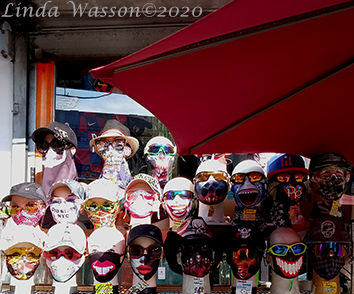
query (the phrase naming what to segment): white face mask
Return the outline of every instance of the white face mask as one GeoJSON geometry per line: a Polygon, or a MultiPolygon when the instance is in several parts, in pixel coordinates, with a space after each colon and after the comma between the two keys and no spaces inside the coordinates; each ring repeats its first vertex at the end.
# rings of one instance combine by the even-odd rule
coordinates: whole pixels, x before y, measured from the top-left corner
{"type": "Polygon", "coordinates": [[[49,259],[46,260],[48,268],[49,268],[53,279],[59,282],[65,282],[67,281],[76,274],[76,273],[81,267],[85,260],[85,255],[83,255],[80,259],[71,261],[62,256],[58,259],[53,261],[47,260],[49,259]]]}
{"type": "Polygon", "coordinates": [[[54,151],[50,146],[46,154],[43,156],[42,161],[44,167],[48,168],[52,168],[61,164],[65,161],[66,157],[66,150],[64,150],[63,154],[59,154],[54,151]]]}
{"type": "Polygon", "coordinates": [[[59,197],[54,200],[54,202],[50,204],[50,208],[53,218],[56,223],[76,223],[79,217],[81,204],[79,199],[71,199],[68,201],[61,197],[59,197]]]}

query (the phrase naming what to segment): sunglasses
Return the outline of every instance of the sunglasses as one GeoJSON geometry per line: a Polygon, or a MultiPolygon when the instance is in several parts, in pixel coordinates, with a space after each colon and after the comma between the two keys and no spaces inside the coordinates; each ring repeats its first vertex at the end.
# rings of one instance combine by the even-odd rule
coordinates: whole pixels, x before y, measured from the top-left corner
{"type": "Polygon", "coordinates": [[[244,173],[237,173],[233,175],[232,174],[231,181],[234,183],[240,184],[244,183],[245,179],[248,178],[251,183],[259,182],[265,178],[263,174],[258,172],[251,172],[246,174],[244,173]]]}
{"type": "Polygon", "coordinates": [[[60,140],[56,138],[53,138],[50,143],[45,140],[41,141],[43,142],[36,143],[36,147],[39,153],[40,153],[43,155],[45,155],[48,151],[50,146],[57,154],[62,154],[66,146],[69,148],[73,146],[71,143],[67,142],[64,140],[60,140]]]}
{"type": "Polygon", "coordinates": [[[123,149],[125,144],[126,144],[126,139],[124,138],[116,138],[112,141],[102,140],[95,140],[96,148],[101,151],[106,150],[108,150],[109,146],[111,145],[113,149],[123,150],[121,149],[123,149]]]}
{"type": "Polygon", "coordinates": [[[169,200],[174,200],[177,195],[183,199],[193,199],[194,197],[194,196],[193,192],[186,190],[181,190],[177,191],[168,191],[164,193],[163,198],[164,201],[169,200]]]}
{"type": "Polygon", "coordinates": [[[240,248],[240,249],[234,252],[232,252],[232,256],[233,260],[237,260],[241,258],[239,257],[244,258],[257,259],[259,256],[260,255],[255,252],[250,251],[248,248],[240,248]]]}
{"type": "Polygon", "coordinates": [[[114,202],[110,201],[107,200],[102,203],[98,203],[94,201],[90,200],[88,201],[86,201],[83,205],[84,209],[89,212],[94,212],[99,210],[100,209],[101,209],[107,212],[111,213],[115,211],[118,205],[118,202],[114,202]]]}
{"type": "Polygon", "coordinates": [[[209,252],[212,250],[211,245],[207,244],[198,244],[182,243],[181,246],[181,251],[189,253],[194,252],[204,253],[209,252]]]}
{"type": "Polygon", "coordinates": [[[327,257],[330,252],[331,251],[335,256],[339,257],[343,257],[346,255],[347,249],[347,245],[339,243],[334,242],[330,242],[328,243],[316,244],[313,246],[312,251],[315,257],[327,257]]]}
{"type": "Polygon", "coordinates": [[[134,244],[133,244],[129,246],[129,255],[131,259],[137,259],[141,257],[146,253],[151,259],[159,259],[161,258],[162,248],[160,245],[153,244],[147,247],[144,247],[140,245],[134,244]]]}
{"type": "Polygon", "coordinates": [[[267,250],[267,252],[277,256],[284,256],[288,253],[289,249],[293,252],[294,255],[301,255],[305,253],[307,248],[307,246],[303,243],[302,243],[291,244],[293,245],[278,244],[274,245],[267,250]]]}
{"type": "Polygon", "coordinates": [[[162,149],[162,152],[166,155],[175,155],[176,151],[175,152],[175,147],[170,145],[154,144],[150,146],[149,146],[147,151],[146,152],[147,154],[152,155],[157,155],[162,149]]]}
{"type": "Polygon", "coordinates": [[[42,250],[37,247],[32,246],[34,247],[25,247],[11,248],[5,251],[5,253],[9,261],[14,262],[18,262],[24,256],[26,256],[26,258],[29,262],[38,261],[41,255],[42,250]]]}
{"type": "Polygon", "coordinates": [[[213,176],[216,181],[222,181],[220,180],[229,181],[229,177],[228,173],[222,171],[218,171],[216,172],[202,172],[198,173],[195,177],[195,181],[207,181],[211,175],[212,176],[213,176]]]}
{"type": "Polygon", "coordinates": [[[294,178],[296,182],[301,183],[307,180],[307,175],[303,173],[299,172],[299,173],[292,174],[288,173],[281,173],[276,176],[277,181],[282,183],[286,183],[290,181],[291,178],[294,178]]]}
{"type": "Polygon", "coordinates": [[[38,209],[43,209],[45,208],[45,204],[41,201],[29,201],[22,209],[22,207],[13,202],[11,202],[6,205],[7,207],[7,213],[10,215],[16,215],[23,209],[29,213],[32,214],[36,213],[38,209]]]}
{"type": "Polygon", "coordinates": [[[77,260],[81,258],[82,254],[79,253],[74,249],[70,247],[62,251],[57,248],[54,249],[49,251],[44,251],[44,256],[47,260],[51,261],[59,259],[62,256],[69,260],[77,260]]]}

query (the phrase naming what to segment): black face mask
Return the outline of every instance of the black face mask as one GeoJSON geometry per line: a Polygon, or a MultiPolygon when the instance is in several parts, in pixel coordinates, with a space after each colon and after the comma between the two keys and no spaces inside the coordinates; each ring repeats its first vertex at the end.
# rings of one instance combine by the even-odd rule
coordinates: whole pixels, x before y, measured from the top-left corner
{"type": "Polygon", "coordinates": [[[272,184],[268,185],[274,187],[270,188],[275,190],[273,191],[268,192],[271,194],[275,193],[275,196],[276,202],[284,204],[288,206],[297,204],[298,203],[302,200],[305,195],[306,195],[307,191],[305,184],[303,183],[296,182],[295,180],[290,180],[289,182],[285,183],[280,183],[276,182],[272,184]]]}
{"type": "Polygon", "coordinates": [[[312,264],[314,268],[314,271],[322,278],[326,280],[330,280],[334,278],[339,275],[341,269],[344,267],[345,263],[344,257],[339,257],[336,256],[332,257],[313,257],[312,260],[312,264]]]}
{"type": "Polygon", "coordinates": [[[316,192],[319,195],[328,200],[336,200],[340,199],[344,192],[344,184],[345,180],[341,177],[338,177],[332,176],[330,180],[323,180],[319,182],[320,186],[316,192]]]}
{"type": "Polygon", "coordinates": [[[289,253],[285,256],[279,256],[271,255],[272,257],[273,265],[272,269],[277,275],[287,279],[292,279],[298,276],[299,273],[303,264],[303,256],[296,256],[290,253],[289,255],[289,253]]]}
{"type": "Polygon", "coordinates": [[[221,203],[226,198],[228,191],[228,183],[225,181],[221,180],[219,181],[215,181],[211,182],[201,181],[196,183],[195,186],[195,192],[200,202],[201,202],[208,205],[215,205],[221,203]]]}
{"type": "Polygon", "coordinates": [[[96,280],[100,282],[107,282],[113,279],[117,273],[123,262],[123,259],[121,262],[121,257],[124,256],[114,252],[96,252],[89,254],[89,260],[96,280]]]}

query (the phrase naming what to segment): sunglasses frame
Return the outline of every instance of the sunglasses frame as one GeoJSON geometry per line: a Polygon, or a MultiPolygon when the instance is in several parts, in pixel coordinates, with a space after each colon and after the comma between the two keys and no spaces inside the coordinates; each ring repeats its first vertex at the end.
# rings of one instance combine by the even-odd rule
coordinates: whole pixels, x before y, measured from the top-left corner
{"type": "Polygon", "coordinates": [[[293,178],[294,178],[297,183],[302,183],[307,182],[305,181],[309,178],[308,177],[305,173],[301,172],[296,172],[292,174],[288,172],[283,172],[281,173],[280,173],[276,175],[275,176],[277,182],[282,183],[288,183],[292,177],[293,178]],[[280,181],[278,178],[278,177],[283,174],[287,174],[290,175],[289,179],[286,181],[280,181]],[[297,181],[295,177],[296,174],[300,174],[304,175],[304,179],[301,181],[297,181]]]}
{"type": "Polygon", "coordinates": [[[162,149],[164,154],[167,156],[172,156],[176,154],[176,148],[174,146],[167,144],[154,144],[150,146],[149,145],[147,152],[146,150],[146,154],[151,155],[158,155],[162,149]],[[151,147],[157,147],[155,146],[159,146],[159,148],[157,152],[149,151],[151,147]],[[168,147],[169,147],[173,149],[173,152],[166,152],[165,148],[168,147]]]}
{"type": "MultiPolygon", "coordinates": [[[[157,260],[161,258],[163,250],[162,246],[158,244],[152,244],[147,247],[144,247],[138,244],[130,244],[128,248],[129,258],[132,259],[138,259],[142,257],[145,253],[146,251],[146,254],[150,259],[157,260]],[[152,257],[151,254],[152,256],[151,251],[149,254],[149,249],[156,247],[155,248],[159,247],[160,250],[162,250],[158,253],[159,257],[152,257]],[[132,246],[140,249],[140,253],[138,257],[138,255],[132,255],[130,251],[131,251],[132,246]]],[[[156,254],[157,256],[157,253],[156,254]]]]}
{"type": "Polygon", "coordinates": [[[103,139],[97,140],[95,141],[95,145],[98,150],[101,151],[105,150],[107,151],[109,146],[111,145],[113,149],[117,149],[117,148],[123,141],[123,145],[121,149],[120,147],[119,150],[123,150],[125,145],[126,145],[127,141],[125,138],[121,137],[117,137],[112,141],[108,141],[103,139]],[[100,142],[104,142],[102,147],[100,143],[100,142]],[[118,142],[118,143],[116,142],[117,140],[118,142]]]}
{"type": "Polygon", "coordinates": [[[73,144],[66,141],[67,140],[62,140],[59,138],[57,138],[56,136],[50,141],[52,142],[48,142],[45,140],[42,141],[44,142],[37,143],[35,144],[38,152],[43,155],[45,155],[48,151],[50,147],[58,154],[62,154],[66,148],[67,149],[73,147],[73,144]],[[57,147],[53,147],[54,142],[55,143],[60,143],[57,147]]]}
{"type": "Polygon", "coordinates": [[[259,172],[251,172],[247,173],[237,173],[231,176],[230,181],[235,184],[243,184],[245,181],[246,177],[248,178],[251,183],[256,183],[261,181],[265,179],[266,178],[265,175],[259,172]],[[260,175],[261,175],[261,179],[256,181],[252,181],[250,177],[249,176],[250,174],[254,174],[252,173],[256,173],[260,175]],[[243,175],[245,176],[242,182],[237,182],[233,179],[237,176],[235,175],[243,175]]]}
{"type": "Polygon", "coordinates": [[[83,208],[84,206],[85,211],[90,212],[95,212],[101,209],[109,213],[111,213],[115,211],[119,205],[119,203],[118,202],[114,202],[107,200],[101,203],[97,203],[96,201],[89,200],[83,203],[83,208]],[[112,203],[114,207],[113,209],[108,210],[104,208],[104,204],[108,202],[111,203],[112,203]],[[91,210],[87,208],[89,203],[96,203],[97,207],[95,210],[91,210]]]}
{"type": "Polygon", "coordinates": [[[172,200],[174,200],[177,195],[181,195],[179,196],[183,199],[187,199],[192,200],[194,197],[194,193],[192,191],[186,190],[180,190],[172,191],[173,190],[169,191],[168,191],[163,194],[163,201],[172,200]],[[173,194],[173,198],[167,198],[166,200],[166,195],[171,193],[172,192],[173,194]],[[184,196],[181,192],[186,192],[188,195],[188,197],[184,196]]]}
{"type": "Polygon", "coordinates": [[[351,248],[350,244],[343,243],[337,242],[326,242],[324,243],[317,243],[311,244],[311,250],[312,254],[316,257],[323,257],[328,256],[328,254],[330,250],[338,257],[343,257],[350,253],[351,248]],[[335,243],[339,245],[345,246],[344,250],[345,252],[346,253],[342,256],[338,256],[337,253],[330,249],[328,251],[326,255],[318,255],[314,252],[316,251],[315,248],[318,245],[332,244],[330,243],[335,243]]]}
{"type": "Polygon", "coordinates": [[[40,200],[34,200],[29,202],[23,207],[22,207],[15,203],[11,201],[10,202],[5,204],[6,208],[6,211],[8,215],[12,216],[16,215],[23,209],[29,213],[32,214],[36,213],[40,208],[45,208],[45,204],[40,200]],[[37,204],[37,205],[36,209],[32,212],[28,210],[28,204],[31,203],[37,204]],[[13,204],[15,205],[19,208],[17,212],[15,213],[10,212],[12,211],[11,205],[13,204]]]}
{"type": "Polygon", "coordinates": [[[17,258],[19,260],[25,255],[28,261],[33,262],[29,259],[35,259],[36,261],[40,259],[42,252],[43,251],[39,248],[32,246],[33,247],[26,248],[22,247],[10,248],[4,251],[5,254],[8,259],[13,259],[17,258]],[[28,258],[29,254],[33,255],[28,258]],[[24,251],[25,253],[24,255],[21,251],[24,251]],[[31,252],[33,251],[38,251],[36,252],[31,252]],[[17,253],[16,250],[16,249],[18,249],[17,253]]]}
{"type": "Polygon", "coordinates": [[[53,250],[45,251],[44,250],[43,255],[47,260],[52,261],[57,260],[62,256],[68,260],[72,260],[71,261],[80,259],[84,254],[82,254],[76,251],[74,248],[70,247],[68,248],[67,248],[63,251],[62,251],[57,248],[51,249],[53,250]],[[67,258],[66,253],[67,255],[67,250],[71,250],[75,253],[73,253],[73,257],[77,255],[80,255],[80,257],[76,258],[67,258]],[[50,251],[55,251],[59,253],[59,257],[58,255],[55,259],[48,257],[48,253],[52,252],[50,251]]]}
{"type": "Polygon", "coordinates": [[[212,174],[214,178],[217,181],[223,180],[229,183],[230,183],[230,177],[228,173],[223,171],[215,171],[211,172],[205,171],[197,174],[194,178],[194,183],[198,182],[199,181],[207,181],[212,174]],[[225,177],[223,179],[219,179],[219,180],[213,175],[219,175],[217,174],[221,174],[225,177]],[[200,180],[200,176],[204,176],[202,175],[206,174],[208,175],[206,179],[205,180],[201,179],[200,180]]]}
{"type": "Polygon", "coordinates": [[[307,245],[303,243],[299,242],[291,245],[281,244],[276,244],[272,246],[268,249],[267,248],[267,253],[269,253],[276,256],[286,256],[290,249],[295,256],[302,255],[307,251],[307,245]],[[285,254],[277,254],[273,251],[273,247],[275,247],[276,246],[283,246],[287,247],[285,254]],[[302,245],[304,246],[304,250],[303,251],[299,253],[295,253],[292,247],[298,245],[302,245]]]}

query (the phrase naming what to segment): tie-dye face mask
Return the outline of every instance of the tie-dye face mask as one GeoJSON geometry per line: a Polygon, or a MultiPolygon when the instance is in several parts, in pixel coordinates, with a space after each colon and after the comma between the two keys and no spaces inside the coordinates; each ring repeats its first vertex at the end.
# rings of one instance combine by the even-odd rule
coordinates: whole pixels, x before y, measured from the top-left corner
{"type": "Polygon", "coordinates": [[[105,211],[103,210],[99,210],[94,212],[88,212],[87,210],[87,215],[93,225],[95,229],[103,227],[113,227],[116,221],[117,216],[117,212],[113,213],[114,214],[105,211]]]}
{"type": "Polygon", "coordinates": [[[6,264],[9,271],[12,276],[19,280],[27,280],[31,278],[35,272],[40,263],[41,252],[42,250],[35,246],[27,247],[9,248],[6,252],[6,264]]]}

